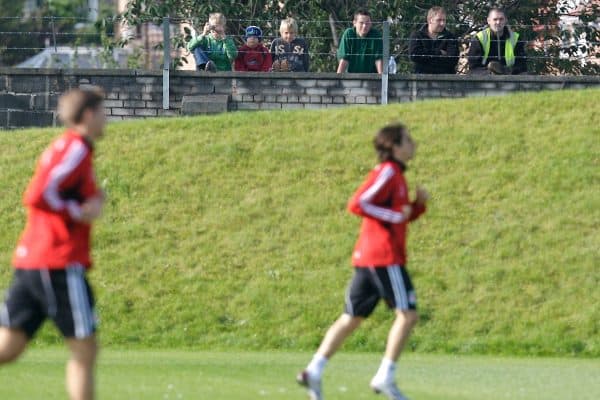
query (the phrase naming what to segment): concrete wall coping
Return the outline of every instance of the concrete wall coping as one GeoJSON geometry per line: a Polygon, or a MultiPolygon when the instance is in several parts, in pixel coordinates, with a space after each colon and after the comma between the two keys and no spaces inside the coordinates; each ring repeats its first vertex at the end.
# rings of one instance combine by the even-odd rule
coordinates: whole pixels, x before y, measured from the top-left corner
{"type": "MultiPolygon", "coordinates": [[[[542,83],[546,82],[553,83],[569,82],[578,83],[600,83],[600,76],[584,76],[564,75],[560,76],[538,75],[487,76],[471,75],[423,75],[409,74],[405,75],[397,74],[388,76],[390,81],[429,81],[484,82],[537,82],[542,83]]],[[[191,71],[171,71],[170,77],[195,77],[207,79],[216,78],[243,79],[253,78],[274,79],[286,79],[345,80],[356,80],[377,81],[382,78],[376,74],[348,74],[303,72],[299,73],[287,73],[273,72],[269,73],[259,72],[220,72],[214,73],[191,71]]],[[[0,67],[0,75],[73,76],[108,76],[131,77],[162,77],[162,71],[157,71],[122,69],[61,69],[49,68],[45,69],[0,67]]]]}

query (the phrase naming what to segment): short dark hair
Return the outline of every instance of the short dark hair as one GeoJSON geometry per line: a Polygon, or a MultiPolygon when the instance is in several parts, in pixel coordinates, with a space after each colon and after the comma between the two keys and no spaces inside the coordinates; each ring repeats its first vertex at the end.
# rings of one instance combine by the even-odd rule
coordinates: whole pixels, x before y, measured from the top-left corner
{"type": "Polygon", "coordinates": [[[371,13],[365,8],[359,8],[354,12],[353,19],[356,20],[357,16],[361,15],[364,16],[369,16],[367,17],[371,18],[371,13]]]}
{"type": "Polygon", "coordinates": [[[80,123],[82,120],[84,112],[89,109],[96,110],[100,107],[104,99],[104,93],[101,88],[92,85],[91,87],[70,89],[59,98],[58,105],[58,114],[59,118],[64,124],[68,126],[80,123]]]}
{"type": "Polygon", "coordinates": [[[402,143],[407,131],[406,126],[401,123],[394,123],[381,128],[377,133],[373,141],[374,146],[379,160],[381,162],[389,161],[393,159],[393,144],[402,145],[402,143]]]}

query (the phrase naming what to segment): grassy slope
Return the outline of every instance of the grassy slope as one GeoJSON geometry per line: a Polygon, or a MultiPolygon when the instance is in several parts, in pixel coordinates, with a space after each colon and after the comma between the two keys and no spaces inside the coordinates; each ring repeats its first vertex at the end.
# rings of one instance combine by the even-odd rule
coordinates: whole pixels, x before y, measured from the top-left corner
{"type": "MultiPolygon", "coordinates": [[[[218,400],[255,400],[259,398],[290,400],[305,399],[304,391],[295,384],[293,379],[299,367],[310,358],[310,354],[273,352],[249,353],[228,353],[165,351],[124,351],[106,350],[101,356],[98,369],[99,397],[114,400],[145,399],[187,399],[208,398],[218,400]]],[[[441,356],[437,355],[410,355],[402,361],[398,377],[404,391],[413,398],[424,400],[525,400],[537,399],[552,400],[597,400],[600,396],[600,382],[596,379],[600,371],[600,363],[590,360],[546,359],[528,360],[509,358],[441,356]]],[[[63,380],[65,352],[52,349],[31,351],[21,362],[0,369],[0,381],[13,383],[0,386],[0,398],[14,400],[43,398],[49,400],[64,398],[63,380]]],[[[339,354],[327,369],[324,386],[325,392],[329,400],[344,399],[372,399],[376,398],[368,388],[369,379],[376,370],[379,359],[378,355],[358,354],[339,354]]]]}
{"type": "MultiPolygon", "coordinates": [[[[103,341],[108,344],[154,346],[192,346],[201,348],[274,349],[312,349],[341,309],[344,288],[350,276],[349,258],[360,221],[345,212],[345,201],[375,162],[370,143],[374,130],[388,121],[403,120],[421,145],[409,174],[410,183],[422,182],[433,195],[429,214],[410,231],[411,270],[419,293],[422,322],[411,344],[416,350],[478,353],[600,356],[599,231],[600,205],[598,164],[600,115],[599,90],[519,95],[493,98],[426,102],[402,105],[309,112],[240,113],[210,117],[143,121],[111,125],[106,139],[98,147],[97,165],[112,200],[96,232],[96,269],[91,277],[99,296],[103,341]]],[[[39,152],[58,131],[44,130],[0,134],[0,240],[1,286],[8,286],[10,254],[25,217],[18,201],[39,152]]],[[[365,351],[381,350],[391,316],[381,307],[368,325],[349,340],[348,348],[365,351]]],[[[42,343],[53,342],[55,335],[48,330],[39,337],[42,343]]]]}

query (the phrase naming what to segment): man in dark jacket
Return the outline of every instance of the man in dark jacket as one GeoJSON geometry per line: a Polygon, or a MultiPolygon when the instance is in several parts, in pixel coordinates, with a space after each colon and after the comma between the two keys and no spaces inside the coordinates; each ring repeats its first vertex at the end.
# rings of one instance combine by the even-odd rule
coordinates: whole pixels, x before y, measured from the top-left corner
{"type": "Polygon", "coordinates": [[[414,72],[418,74],[454,74],[458,59],[458,43],[455,37],[446,28],[446,11],[441,7],[433,7],[428,11],[427,18],[427,23],[420,30],[412,32],[409,43],[409,53],[410,59],[414,64],[414,72]]]}
{"type": "Polygon", "coordinates": [[[490,10],[487,18],[488,26],[483,30],[477,33],[471,41],[468,53],[468,59],[470,72],[474,74],[488,74],[511,75],[523,73],[527,71],[526,62],[525,41],[521,40],[519,33],[512,31],[507,25],[507,18],[502,9],[494,8],[490,10]]]}

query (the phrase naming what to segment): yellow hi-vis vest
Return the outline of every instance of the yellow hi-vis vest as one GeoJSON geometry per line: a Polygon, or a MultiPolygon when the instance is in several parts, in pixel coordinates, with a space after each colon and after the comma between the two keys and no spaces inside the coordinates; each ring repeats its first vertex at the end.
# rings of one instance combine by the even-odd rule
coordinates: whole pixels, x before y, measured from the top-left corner
{"type": "MultiPolygon", "coordinates": [[[[509,29],[510,35],[509,40],[506,40],[505,47],[505,54],[504,54],[507,66],[510,67],[514,66],[515,62],[515,49],[519,36],[519,34],[509,29]]],[[[477,33],[476,35],[480,42],[484,53],[482,63],[484,66],[489,56],[491,44],[491,30],[489,27],[477,33]]]]}

